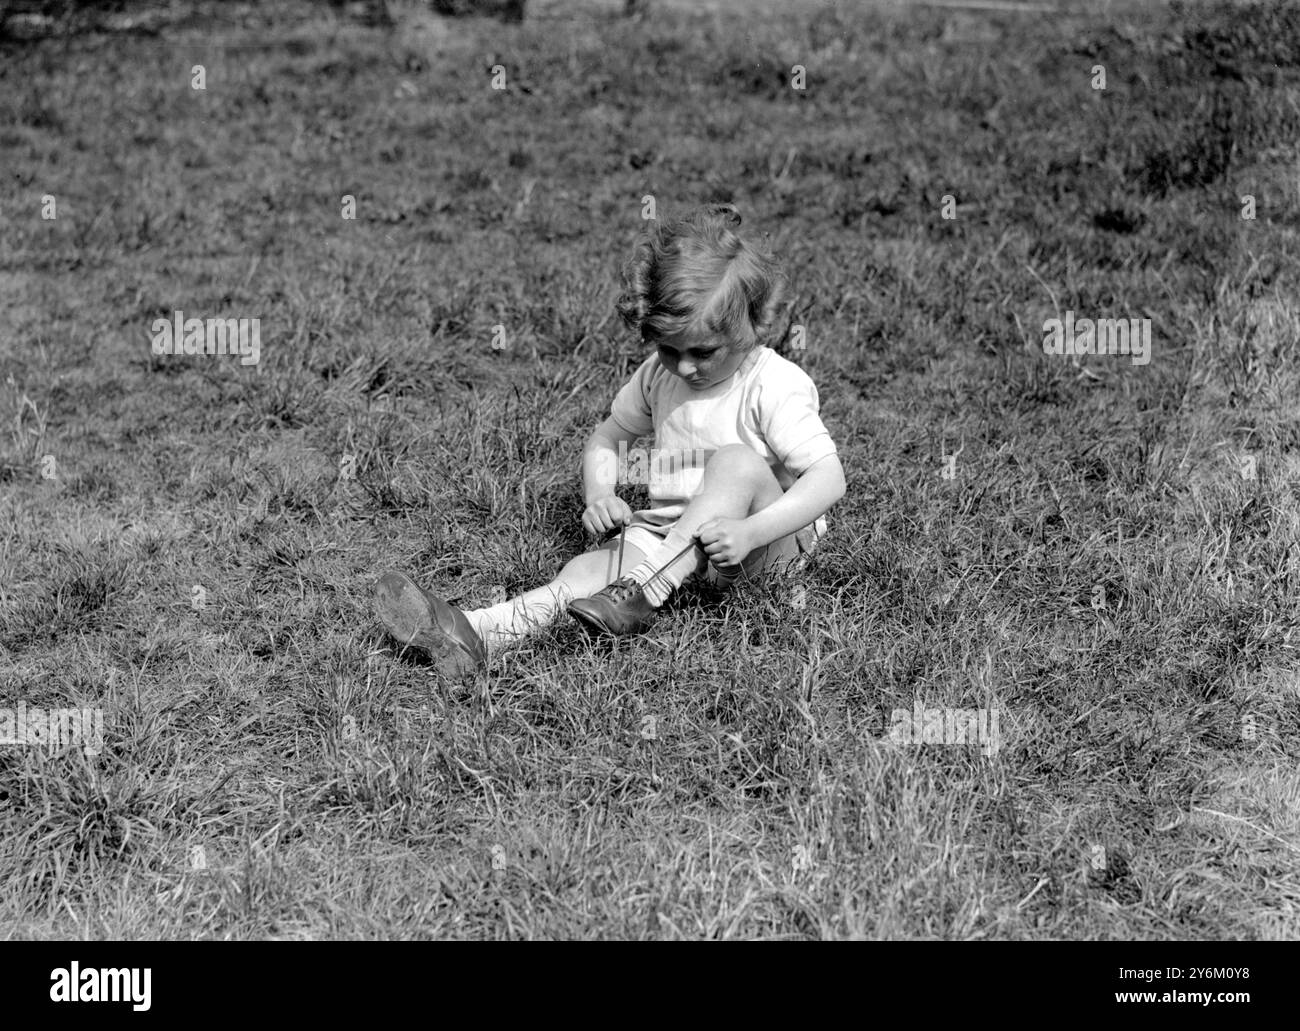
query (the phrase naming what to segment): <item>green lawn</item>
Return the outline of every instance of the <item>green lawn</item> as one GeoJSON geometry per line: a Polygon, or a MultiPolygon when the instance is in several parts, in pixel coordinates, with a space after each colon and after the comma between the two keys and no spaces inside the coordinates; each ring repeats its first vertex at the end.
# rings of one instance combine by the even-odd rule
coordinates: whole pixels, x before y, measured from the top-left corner
{"type": "Polygon", "coordinates": [[[206,6],[150,36],[90,34],[0,45],[0,707],[102,707],[102,753],[0,745],[0,926],[15,937],[1300,938],[1300,10],[1291,4],[1079,7],[1057,14],[826,3],[740,15],[661,5],[642,21],[619,17],[620,3],[533,4],[523,25],[439,18],[398,2],[396,31],[363,27],[306,2],[206,6]],[[647,194],[666,218],[704,201],[729,200],[787,261],[806,348],[785,350],[815,378],[850,484],[803,579],[723,598],[689,589],[647,637],[602,644],[561,622],[479,678],[453,683],[391,650],[369,609],[377,572],[395,566],[467,607],[542,582],[585,543],[581,527],[580,448],[643,353],[613,315],[618,266],[634,242],[647,194]],[[261,360],[151,353],[150,324],[180,309],[187,315],[261,319],[261,360]],[[1151,361],[1043,353],[1044,320],[1077,317],[1151,319],[1151,361]],[[997,710],[1000,747],[890,741],[895,709],[997,710]]]}

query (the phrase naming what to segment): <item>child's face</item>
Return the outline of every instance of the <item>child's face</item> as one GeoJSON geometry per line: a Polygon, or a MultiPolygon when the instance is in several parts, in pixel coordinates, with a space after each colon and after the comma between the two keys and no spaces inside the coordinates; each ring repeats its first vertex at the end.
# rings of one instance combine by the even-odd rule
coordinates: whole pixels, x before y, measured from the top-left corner
{"type": "Polygon", "coordinates": [[[667,370],[682,379],[694,390],[704,390],[725,380],[733,374],[743,362],[747,352],[731,348],[719,337],[686,333],[675,337],[662,337],[657,341],[658,357],[667,370]]]}

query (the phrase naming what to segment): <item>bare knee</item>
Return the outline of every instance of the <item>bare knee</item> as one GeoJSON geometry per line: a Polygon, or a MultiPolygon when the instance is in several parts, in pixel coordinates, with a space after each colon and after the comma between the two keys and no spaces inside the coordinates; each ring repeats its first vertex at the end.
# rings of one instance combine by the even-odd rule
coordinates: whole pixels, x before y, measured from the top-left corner
{"type": "Polygon", "coordinates": [[[717,450],[707,463],[701,489],[703,495],[713,495],[718,492],[731,499],[731,503],[739,506],[735,516],[751,514],[771,504],[784,492],[767,462],[753,450],[743,445],[728,445],[717,450]]]}
{"type": "Polygon", "coordinates": [[[734,444],[719,448],[709,459],[705,467],[706,475],[736,477],[751,480],[759,480],[771,477],[771,471],[766,461],[753,450],[742,444],[734,444]]]}

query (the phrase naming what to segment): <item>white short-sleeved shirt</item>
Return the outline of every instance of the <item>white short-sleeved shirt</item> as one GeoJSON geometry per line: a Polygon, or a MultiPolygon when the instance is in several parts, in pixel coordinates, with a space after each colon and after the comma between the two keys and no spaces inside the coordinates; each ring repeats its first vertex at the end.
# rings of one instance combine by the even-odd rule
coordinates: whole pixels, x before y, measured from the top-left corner
{"type": "Polygon", "coordinates": [[[654,449],[641,459],[648,467],[648,487],[652,509],[640,514],[661,527],[676,520],[700,487],[704,465],[716,450],[728,445],[743,444],[766,460],[784,490],[812,465],[838,451],[819,415],[819,394],[811,378],[798,366],[765,347],[756,347],[730,378],[703,391],[695,391],[661,364],[657,355],[649,357],[616,395],[610,413],[619,426],[639,436],[654,433],[654,449]]]}

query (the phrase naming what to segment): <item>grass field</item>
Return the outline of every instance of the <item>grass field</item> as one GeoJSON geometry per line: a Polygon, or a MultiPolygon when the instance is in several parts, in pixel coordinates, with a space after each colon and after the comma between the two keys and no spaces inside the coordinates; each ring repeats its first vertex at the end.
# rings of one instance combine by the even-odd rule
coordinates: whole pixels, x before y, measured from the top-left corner
{"type": "Polygon", "coordinates": [[[103,751],[0,746],[0,928],[13,937],[1300,939],[1300,11],[1294,5],[1072,6],[1054,13],[838,3],[756,13],[663,4],[638,21],[613,4],[535,4],[523,25],[438,17],[398,2],[396,30],[363,27],[317,4],[175,9],[159,35],[91,33],[0,45],[0,706],[103,709],[103,751]],[[617,270],[636,236],[647,194],[666,218],[704,201],[730,200],[787,261],[804,348],[784,347],[815,379],[850,481],[827,540],[801,578],[726,598],[690,589],[647,637],[596,645],[565,621],[478,677],[454,683],[393,652],[369,610],[376,573],[397,566],[467,607],[541,583],[582,547],[580,448],[643,353],[613,315],[617,270]],[[261,318],[261,360],[151,353],[151,323],[180,309],[188,316],[261,318]],[[1044,319],[1150,318],[1151,359],[1044,354],[1044,319]],[[913,708],[997,711],[999,747],[891,741],[892,713],[913,708]]]}

